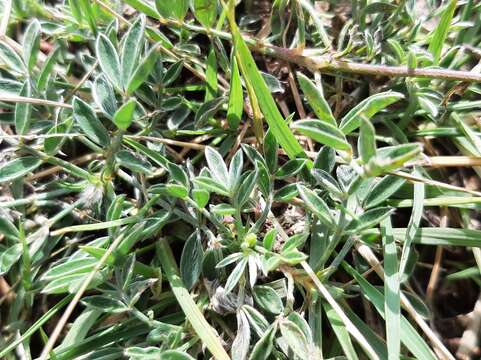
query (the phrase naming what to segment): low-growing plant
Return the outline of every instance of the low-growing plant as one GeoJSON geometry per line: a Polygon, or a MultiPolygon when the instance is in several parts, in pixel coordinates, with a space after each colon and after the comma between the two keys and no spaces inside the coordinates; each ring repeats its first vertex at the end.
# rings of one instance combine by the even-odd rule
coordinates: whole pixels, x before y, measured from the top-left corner
{"type": "MultiPolygon", "coordinates": [[[[477,186],[458,186],[451,177],[459,173],[479,174],[481,150],[477,116],[480,77],[476,66],[480,7],[476,2],[380,2],[354,1],[344,4],[306,0],[246,1],[190,0],[114,0],[22,1],[0,0],[0,104],[1,108],[0,213],[0,357],[7,359],[194,359],[320,359],[324,358],[371,359],[452,359],[455,351],[433,328],[435,305],[431,300],[439,274],[442,247],[473,248],[474,259],[480,257],[481,232],[472,225],[481,199],[477,186]],[[420,263],[432,261],[427,251],[438,249],[430,280],[416,273],[420,263]],[[446,224],[447,209],[460,216],[446,224]]],[[[448,263],[451,281],[469,276],[479,281],[479,268],[448,263]]]]}

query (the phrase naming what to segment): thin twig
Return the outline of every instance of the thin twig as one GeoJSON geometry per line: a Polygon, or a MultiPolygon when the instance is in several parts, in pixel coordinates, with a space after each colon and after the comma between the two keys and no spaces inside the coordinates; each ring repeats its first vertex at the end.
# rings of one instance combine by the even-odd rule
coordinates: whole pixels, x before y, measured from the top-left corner
{"type": "Polygon", "coordinates": [[[26,103],[30,103],[35,105],[39,105],[59,107],[67,108],[71,109],[72,105],[65,103],[53,101],[42,99],[25,97],[21,96],[3,95],[1,96],[0,97],[0,102],[26,103]]]}

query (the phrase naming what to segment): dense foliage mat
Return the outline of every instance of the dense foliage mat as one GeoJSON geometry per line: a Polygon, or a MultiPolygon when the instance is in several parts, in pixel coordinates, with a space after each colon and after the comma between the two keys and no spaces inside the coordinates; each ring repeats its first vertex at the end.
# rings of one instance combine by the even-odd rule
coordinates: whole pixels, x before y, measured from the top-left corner
{"type": "Polygon", "coordinates": [[[479,355],[476,336],[480,321],[476,310],[470,323],[460,323],[456,317],[472,312],[479,294],[481,261],[480,203],[481,147],[479,111],[481,104],[480,50],[481,4],[473,0],[459,1],[165,0],[93,0],[38,1],[0,0],[0,359],[187,359],[198,358],[235,359],[455,359],[479,355]]]}

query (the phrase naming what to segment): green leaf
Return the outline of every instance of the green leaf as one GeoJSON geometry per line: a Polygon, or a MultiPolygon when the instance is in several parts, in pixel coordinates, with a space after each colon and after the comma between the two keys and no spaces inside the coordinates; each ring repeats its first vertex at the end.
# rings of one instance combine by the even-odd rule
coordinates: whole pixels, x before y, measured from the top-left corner
{"type": "Polygon", "coordinates": [[[69,258],[65,261],[59,264],[55,265],[45,272],[42,276],[42,280],[49,281],[65,276],[76,274],[84,274],[90,272],[94,267],[98,261],[96,258],[90,257],[84,257],[75,259],[69,258]]]}
{"type": "Polygon", "coordinates": [[[42,93],[46,88],[49,78],[52,74],[55,64],[57,63],[58,57],[60,53],[61,47],[57,47],[52,51],[51,51],[45,61],[43,66],[37,79],[37,90],[42,93]]]}
{"type": "Polygon", "coordinates": [[[307,136],[320,143],[331,147],[335,149],[340,150],[351,152],[352,150],[351,145],[347,141],[347,140],[342,132],[332,125],[323,121],[319,120],[300,120],[293,123],[291,126],[302,134],[307,136]]]}
{"type": "Polygon", "coordinates": [[[253,57],[240,33],[235,21],[233,14],[229,14],[229,21],[234,43],[239,67],[246,81],[250,83],[255,92],[261,110],[270,129],[280,145],[286,152],[291,159],[299,157],[306,157],[303,149],[295,137],[290,130],[287,124],[284,120],[261,74],[258,69],[253,57]]]}
{"type": "Polygon", "coordinates": [[[367,175],[371,176],[375,176],[396,170],[403,166],[405,163],[416,158],[422,151],[420,144],[414,144],[408,143],[394,146],[385,147],[378,150],[375,157],[371,159],[371,161],[365,167],[367,175]]]}
{"type": "Polygon", "coordinates": [[[120,166],[122,166],[134,172],[145,174],[152,174],[152,165],[147,161],[142,159],[135,155],[130,151],[126,150],[123,150],[116,152],[115,157],[120,166]]]}
{"type": "Polygon", "coordinates": [[[111,85],[107,80],[103,74],[102,74],[95,79],[92,89],[92,93],[95,103],[99,108],[107,117],[112,118],[117,110],[117,101],[115,97],[114,91],[111,85]]]}
{"type": "Polygon", "coordinates": [[[103,34],[99,34],[96,41],[96,52],[99,63],[101,68],[103,72],[111,83],[119,90],[123,90],[122,81],[122,75],[119,58],[116,50],[114,46],[108,38],[103,34]]]}
{"type": "Polygon", "coordinates": [[[37,19],[34,19],[29,25],[25,31],[23,43],[23,55],[24,61],[27,66],[28,70],[31,72],[37,61],[37,58],[40,46],[40,33],[41,29],[40,24],[37,19]]]}
{"type": "Polygon", "coordinates": [[[133,120],[137,102],[133,97],[127,102],[120,107],[115,113],[113,117],[113,121],[118,128],[122,130],[127,130],[131,124],[133,120]]]}
{"type": "MultiPolygon", "coordinates": [[[[166,350],[168,351],[163,351],[160,355],[159,360],[194,360],[194,358],[188,354],[180,351],[174,350],[166,350]]],[[[142,357],[143,360],[146,357],[142,357]]]]}
{"type": "Polygon", "coordinates": [[[188,197],[189,193],[188,189],[183,185],[177,184],[168,184],[164,187],[169,195],[182,199],[186,199],[188,197]]]}
{"type": "Polygon", "coordinates": [[[293,160],[289,160],[277,170],[275,174],[276,178],[281,179],[294,176],[298,174],[304,167],[306,164],[306,160],[304,159],[291,159],[293,160]]]}
{"type": "Polygon", "coordinates": [[[241,178],[243,167],[244,162],[243,161],[243,155],[242,150],[238,150],[232,158],[229,168],[229,182],[228,184],[230,192],[234,194],[237,189],[241,178]]]}
{"type": "Polygon", "coordinates": [[[264,239],[262,241],[262,245],[266,250],[271,251],[274,246],[274,244],[276,240],[277,233],[276,229],[271,229],[264,235],[264,239]]]}
{"type": "Polygon", "coordinates": [[[158,12],[162,17],[167,18],[173,18],[177,20],[183,20],[188,10],[189,4],[189,0],[181,0],[171,1],[159,0],[155,0],[155,4],[158,12]]]}
{"type": "Polygon", "coordinates": [[[108,146],[110,143],[110,138],[109,134],[106,129],[98,119],[96,115],[90,105],[85,102],[77,97],[74,97],[73,102],[73,116],[76,122],[80,127],[87,137],[98,144],[104,146],[108,146]]]}
{"type": "Polygon", "coordinates": [[[239,209],[248,201],[251,194],[255,186],[257,179],[257,171],[252,171],[248,173],[245,173],[249,175],[242,177],[240,185],[238,191],[234,194],[234,202],[239,209]]]}
{"type": "Polygon", "coordinates": [[[209,192],[203,189],[196,189],[192,190],[192,197],[196,203],[199,208],[203,208],[208,204],[209,198],[209,192]]]}
{"type": "Polygon", "coordinates": [[[263,310],[276,315],[280,314],[283,311],[284,307],[281,299],[277,292],[271,287],[267,286],[260,285],[258,286],[254,286],[253,291],[254,300],[263,310]]]}
{"type": "Polygon", "coordinates": [[[283,338],[296,355],[303,359],[309,359],[309,348],[307,340],[304,334],[300,329],[295,323],[291,321],[283,318],[280,322],[280,330],[283,338]]]}
{"type": "Polygon", "coordinates": [[[18,230],[12,222],[6,216],[2,216],[1,218],[0,216],[0,233],[8,239],[12,240],[17,241],[20,235],[18,230]]]}
{"type": "Polygon", "coordinates": [[[235,267],[232,271],[227,279],[224,290],[225,290],[225,294],[227,294],[231,292],[237,284],[243,274],[246,267],[248,261],[247,257],[242,257],[235,267]]]}
{"type": "Polygon", "coordinates": [[[182,251],[180,262],[180,271],[182,279],[187,289],[192,288],[197,281],[202,271],[202,266],[203,252],[202,245],[200,240],[200,236],[196,231],[188,238],[186,242],[182,251]]]}
{"type": "Polygon", "coordinates": [[[370,121],[365,119],[361,119],[360,134],[358,140],[358,151],[364,164],[368,163],[370,159],[374,157],[376,153],[376,146],[375,131],[374,127],[370,121]]]}
{"type": "Polygon", "coordinates": [[[197,127],[201,127],[205,125],[209,119],[215,115],[219,111],[222,109],[227,100],[228,99],[222,96],[207,101],[202,104],[199,108],[196,114],[194,121],[197,127]]]}
{"type": "Polygon", "coordinates": [[[86,305],[105,312],[110,313],[121,313],[129,310],[125,304],[119,300],[109,296],[93,295],[94,296],[89,296],[82,298],[82,302],[86,305]]]}
{"type": "Polygon", "coordinates": [[[145,16],[141,15],[131,26],[127,33],[124,37],[122,50],[121,67],[122,81],[124,88],[127,88],[130,82],[131,77],[138,62],[144,44],[144,40],[143,42],[145,27],[145,16]]]}
{"type": "Polygon", "coordinates": [[[433,31],[429,43],[428,51],[433,55],[434,60],[434,64],[437,65],[441,56],[442,49],[448,35],[449,28],[455,12],[457,4],[457,0],[450,0],[448,4],[442,14],[440,21],[433,31]]]}
{"type": "MultiPolygon", "coordinates": [[[[232,59],[231,71],[231,75],[228,106],[227,115],[227,120],[231,129],[237,129],[240,124],[243,112],[243,107],[244,101],[242,85],[238,67],[236,58],[234,56],[232,59]]],[[[206,1],[211,1],[209,0],[203,0],[206,1]]]]}
{"type": "Polygon", "coordinates": [[[217,66],[217,62],[216,55],[214,47],[211,47],[206,60],[206,64],[207,68],[205,73],[206,75],[206,89],[205,100],[207,101],[213,99],[217,97],[218,87],[217,74],[218,76],[217,66]]]}
{"type": "Polygon", "coordinates": [[[209,28],[214,24],[217,14],[217,0],[192,0],[191,5],[192,3],[193,12],[196,18],[204,27],[209,28]]]}
{"type": "Polygon", "coordinates": [[[405,179],[397,176],[391,175],[386,175],[370,189],[367,196],[364,201],[364,208],[371,208],[376,206],[382,203],[391,197],[396,191],[400,189],[403,184],[405,183],[405,179]]]}
{"type": "Polygon", "coordinates": [[[12,48],[8,45],[2,41],[0,41],[0,59],[12,70],[17,73],[22,74],[27,72],[25,65],[22,60],[12,48]]]}
{"type": "Polygon", "coordinates": [[[255,345],[248,360],[267,360],[272,352],[274,345],[274,338],[276,334],[277,330],[277,323],[273,323],[266,331],[255,345]]]}
{"type": "Polygon", "coordinates": [[[313,191],[300,184],[297,184],[297,187],[299,194],[304,202],[307,209],[311,211],[315,215],[317,216],[319,220],[325,224],[325,225],[332,226],[333,221],[330,212],[329,208],[325,202],[313,191]]]}
{"type": "Polygon", "coordinates": [[[24,157],[15,159],[6,163],[0,167],[0,183],[2,183],[20,178],[21,177],[36,169],[43,162],[35,157],[29,156],[24,157]]]}
{"type": "MultiPolygon", "coordinates": [[[[32,108],[32,103],[24,103],[18,102],[15,107],[15,126],[16,130],[19,135],[24,135],[28,133],[30,128],[32,108]]],[[[19,95],[26,97],[31,97],[31,90],[30,83],[27,79],[24,84],[21,90],[19,95]]]]}
{"type": "Polygon", "coordinates": [[[6,274],[10,269],[21,257],[23,252],[23,248],[22,244],[18,243],[7,248],[0,244],[0,276],[6,274]]]}
{"type": "Polygon", "coordinates": [[[345,230],[349,232],[355,233],[375,226],[393,212],[393,209],[389,207],[379,207],[381,208],[376,208],[368,210],[359,216],[357,219],[353,219],[348,225],[345,230]]]}
{"type": "Polygon", "coordinates": [[[381,230],[383,243],[384,257],[384,292],[385,296],[384,301],[384,307],[386,323],[386,335],[388,355],[390,359],[398,359],[400,356],[400,316],[401,312],[400,305],[400,279],[398,269],[398,264],[397,247],[392,232],[391,219],[388,217],[381,221],[381,230]]]}
{"type": "Polygon", "coordinates": [[[393,103],[405,97],[400,93],[390,91],[388,92],[378,93],[367,98],[357,105],[344,116],[341,121],[340,128],[343,133],[347,135],[359,127],[361,123],[361,119],[365,119],[368,120],[377,113],[393,103]]]}
{"type": "Polygon", "coordinates": [[[159,53],[158,48],[154,45],[149,51],[142,60],[135,70],[128,83],[127,88],[127,94],[131,94],[135,91],[146,81],[148,77],[152,72],[159,58],[159,53]]]}
{"type": "Polygon", "coordinates": [[[205,150],[205,156],[210,172],[213,177],[213,179],[227,187],[229,186],[229,174],[227,168],[223,159],[219,152],[213,148],[208,146],[205,150]]]}
{"type": "Polygon", "coordinates": [[[213,192],[224,196],[229,196],[229,191],[225,185],[209,177],[201,176],[194,178],[193,181],[198,187],[205,190],[209,192],[213,192]]]}
{"type": "Polygon", "coordinates": [[[313,110],[317,118],[334,126],[337,127],[337,123],[332,113],[329,105],[325,99],[323,94],[322,87],[316,85],[304,75],[298,71],[297,77],[299,84],[309,104],[313,110]]]}

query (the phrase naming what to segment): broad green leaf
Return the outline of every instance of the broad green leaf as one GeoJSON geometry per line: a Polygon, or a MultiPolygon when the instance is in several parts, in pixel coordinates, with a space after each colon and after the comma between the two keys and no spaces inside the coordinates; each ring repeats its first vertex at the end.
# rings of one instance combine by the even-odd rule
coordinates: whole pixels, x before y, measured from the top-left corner
{"type": "Polygon", "coordinates": [[[378,149],[376,155],[365,167],[367,175],[372,176],[376,176],[396,170],[403,166],[407,161],[413,160],[421,153],[422,149],[420,144],[408,143],[378,149]]]}
{"type": "Polygon", "coordinates": [[[92,93],[95,103],[103,113],[105,115],[109,118],[112,118],[117,110],[117,102],[114,91],[111,85],[107,80],[103,74],[95,79],[92,89],[92,93]]]}
{"type": "Polygon", "coordinates": [[[368,194],[364,201],[364,208],[371,208],[376,206],[382,203],[391,197],[396,191],[400,189],[403,184],[405,183],[405,179],[397,176],[391,175],[386,175],[370,189],[368,194]]]}
{"type": "Polygon", "coordinates": [[[192,0],[191,4],[192,4],[193,11],[194,15],[199,22],[205,27],[210,28],[214,24],[217,14],[217,6],[218,0],[192,0]]]}
{"type": "Polygon", "coordinates": [[[218,76],[217,64],[217,60],[215,51],[214,47],[211,47],[206,60],[206,64],[207,68],[205,73],[206,75],[206,88],[205,101],[213,99],[217,97],[218,87],[217,74],[218,76]]]}
{"type": "Polygon", "coordinates": [[[2,183],[20,178],[21,177],[36,169],[42,162],[41,160],[31,156],[27,156],[15,159],[6,163],[0,167],[0,183],[2,183]]]}
{"type": "Polygon", "coordinates": [[[319,120],[311,120],[300,120],[293,123],[292,127],[304,135],[307,136],[320,143],[331,147],[338,150],[346,151],[351,152],[352,150],[351,146],[347,140],[342,132],[332,125],[323,121],[319,120]]]}
{"type": "Polygon", "coordinates": [[[182,21],[187,13],[189,5],[189,0],[177,0],[173,1],[159,0],[155,0],[155,4],[158,12],[162,17],[167,18],[173,18],[182,21]]]}
{"type": "Polygon", "coordinates": [[[229,185],[229,174],[226,166],[224,161],[222,157],[218,151],[211,147],[206,147],[205,152],[205,157],[211,174],[214,180],[215,180],[226,187],[230,186],[229,185]]]}
{"type": "MultiPolygon", "coordinates": [[[[242,85],[236,58],[233,56],[231,63],[232,63],[231,70],[231,75],[228,106],[227,115],[227,120],[231,129],[237,129],[240,124],[243,112],[244,99],[242,85]]],[[[212,1],[210,0],[202,0],[205,1],[212,1]]]]}
{"type": "Polygon", "coordinates": [[[123,90],[122,81],[122,75],[120,63],[118,55],[116,50],[114,46],[110,40],[104,34],[100,34],[96,41],[96,52],[99,63],[101,68],[103,72],[112,84],[119,90],[123,90]]]}
{"type": "Polygon", "coordinates": [[[110,137],[108,132],[99,120],[90,105],[85,102],[78,97],[74,97],[73,102],[73,115],[74,119],[79,126],[88,138],[100,145],[104,146],[108,146],[110,142],[110,137]]]}
{"type": "Polygon", "coordinates": [[[361,102],[357,105],[344,116],[341,121],[340,128],[343,133],[347,135],[359,127],[361,123],[361,119],[365,119],[368,120],[377,113],[393,103],[405,97],[400,93],[389,91],[390,92],[379,93],[371,96],[361,102]]]}
{"type": "Polygon", "coordinates": [[[0,245],[0,275],[6,274],[13,265],[19,260],[22,255],[23,251],[22,252],[23,246],[19,243],[16,244],[9,247],[5,247],[2,245],[0,245]]]}
{"type": "MultiPolygon", "coordinates": [[[[180,351],[174,350],[168,350],[161,353],[160,352],[160,357],[156,357],[156,359],[163,360],[194,360],[194,358],[188,354],[180,351]]],[[[146,358],[142,356],[142,360],[146,358]]]]}
{"type": "Polygon", "coordinates": [[[257,171],[252,171],[243,175],[248,174],[247,176],[243,176],[238,190],[234,195],[233,193],[234,201],[236,207],[240,208],[248,201],[251,194],[255,186],[257,179],[257,175],[258,175],[257,171]]]}
{"type": "Polygon", "coordinates": [[[128,32],[124,37],[123,42],[121,62],[121,67],[122,81],[124,88],[128,88],[132,74],[138,63],[139,57],[143,48],[144,40],[143,42],[145,26],[145,16],[141,15],[131,26],[128,32]]]}
{"type": "Polygon", "coordinates": [[[205,125],[208,121],[211,118],[219,111],[223,108],[228,98],[222,96],[207,101],[202,104],[199,108],[196,114],[194,121],[197,127],[201,127],[205,125]]]}
{"type": "Polygon", "coordinates": [[[192,192],[192,197],[193,199],[196,203],[199,208],[203,208],[208,204],[209,198],[209,192],[203,189],[193,189],[192,192]]]}
{"type": "Polygon", "coordinates": [[[383,245],[384,261],[384,307],[386,326],[386,335],[388,355],[388,359],[399,359],[400,355],[400,316],[401,312],[400,303],[400,273],[398,266],[398,260],[397,249],[392,232],[391,219],[388,217],[381,221],[381,229],[383,245]]]}
{"type": "Polygon", "coordinates": [[[151,174],[153,170],[151,164],[147,161],[142,159],[135,155],[130,151],[126,150],[123,150],[116,152],[115,157],[120,166],[122,166],[134,172],[145,174],[151,174]]]}
{"type": "Polygon", "coordinates": [[[125,0],[125,3],[138,10],[146,15],[155,19],[159,19],[159,15],[158,13],[152,4],[147,0],[125,0]]]}
{"type": "Polygon", "coordinates": [[[333,126],[337,128],[337,123],[332,113],[329,105],[325,99],[323,93],[321,86],[317,86],[303,74],[299,72],[297,74],[297,78],[301,88],[309,104],[313,110],[317,118],[328,123],[333,126]]]}
{"type": "Polygon", "coordinates": [[[217,181],[209,177],[201,176],[194,178],[193,181],[200,189],[203,189],[209,192],[213,192],[224,196],[229,196],[229,191],[225,185],[224,184],[217,181]]]}
{"type": "Polygon", "coordinates": [[[232,34],[239,67],[246,81],[250,83],[255,92],[261,110],[270,129],[280,145],[286,152],[291,159],[299,157],[305,157],[304,151],[290,130],[287,124],[284,120],[261,74],[258,69],[256,64],[245,42],[240,33],[235,21],[233,14],[228,14],[232,34]]]}
{"type": "Polygon", "coordinates": [[[57,62],[60,53],[61,47],[57,46],[54,50],[50,52],[46,60],[45,61],[43,66],[37,79],[37,91],[42,92],[46,89],[49,77],[51,77],[53,72],[54,67],[57,62]]]}
{"type": "Polygon", "coordinates": [[[254,286],[253,291],[254,300],[263,310],[273,314],[279,314],[283,311],[284,307],[281,299],[277,292],[273,288],[269,286],[260,285],[258,286],[254,286]]]}
{"type": "MultiPolygon", "coordinates": [[[[54,137],[49,137],[44,139],[44,151],[50,155],[54,155],[61,147],[68,137],[64,136],[56,136],[54,137]]],[[[47,133],[47,135],[61,134],[65,134],[69,132],[73,124],[73,120],[70,116],[67,120],[52,127],[47,133]]]]}
{"type": "Polygon", "coordinates": [[[65,261],[52,267],[42,275],[42,280],[50,281],[64,276],[75,274],[82,274],[90,272],[94,267],[98,261],[96,258],[90,257],[86,257],[82,258],[73,259],[69,258],[65,261]]]}
{"type": "Polygon", "coordinates": [[[8,45],[4,42],[0,40],[0,59],[12,70],[17,73],[22,74],[28,71],[26,67],[22,60],[14,50],[8,45]]]}
{"type": "Polygon", "coordinates": [[[361,119],[360,134],[358,140],[358,151],[364,164],[368,163],[370,159],[374,157],[376,153],[376,146],[375,131],[374,127],[370,121],[365,119],[361,119]]]}
{"type": "Polygon", "coordinates": [[[108,313],[121,313],[129,310],[129,308],[121,301],[112,297],[108,296],[97,295],[82,297],[82,302],[86,305],[102,311],[108,313]]]}
{"type": "MultiPolygon", "coordinates": [[[[22,103],[18,102],[15,107],[15,126],[16,132],[20,135],[24,135],[28,133],[30,128],[31,121],[32,105],[31,103],[22,103]]],[[[27,79],[24,84],[20,92],[20,96],[31,97],[31,88],[30,83],[27,79]]]]}
{"type": "Polygon", "coordinates": [[[203,251],[201,242],[199,234],[195,231],[188,239],[185,243],[184,247],[182,251],[180,262],[180,271],[182,279],[185,285],[188,289],[192,288],[197,281],[202,271],[202,267],[203,251]]]}
{"type": "Polygon", "coordinates": [[[291,177],[296,175],[303,169],[306,164],[306,160],[304,159],[291,159],[293,160],[289,160],[277,170],[275,174],[276,178],[282,179],[284,178],[291,177]]]}
{"type": "Polygon", "coordinates": [[[227,279],[224,290],[225,290],[225,294],[227,294],[231,292],[237,284],[243,274],[246,267],[248,261],[246,257],[243,257],[237,264],[232,271],[227,279]]]}
{"type": "Polygon", "coordinates": [[[127,88],[127,94],[131,94],[135,91],[146,81],[148,77],[151,73],[155,66],[159,58],[159,54],[158,50],[156,46],[153,46],[149,51],[142,60],[135,70],[128,83],[127,88]]]}
{"type": "Polygon", "coordinates": [[[429,43],[428,51],[433,55],[434,60],[434,64],[437,65],[441,56],[442,49],[448,35],[449,28],[455,12],[457,4],[457,0],[450,0],[447,5],[441,16],[441,18],[438,24],[434,29],[431,36],[429,43]]]}
{"type": "Polygon", "coordinates": [[[272,324],[268,329],[262,336],[255,345],[250,355],[249,360],[267,360],[271,353],[274,346],[274,338],[276,334],[277,330],[277,324],[272,324]]]}
{"type": "Polygon", "coordinates": [[[280,322],[280,330],[283,338],[287,343],[294,353],[302,359],[309,359],[309,348],[307,340],[304,334],[300,329],[295,323],[291,321],[283,318],[280,322]]]}
{"type": "Polygon", "coordinates": [[[18,230],[12,222],[6,216],[2,216],[1,218],[0,216],[0,233],[8,239],[12,240],[17,241],[20,235],[18,230]]]}
{"type": "Polygon", "coordinates": [[[113,121],[118,128],[122,130],[127,130],[132,123],[137,102],[133,97],[127,102],[120,107],[115,113],[113,117],[113,121]]]}
{"type": "Polygon", "coordinates": [[[375,226],[385,218],[390,215],[393,211],[393,209],[388,207],[379,207],[381,208],[376,208],[368,210],[362,214],[356,219],[352,220],[348,225],[345,230],[349,232],[358,232],[375,226]]]}
{"type": "Polygon", "coordinates": [[[313,191],[300,184],[297,184],[297,187],[299,194],[304,202],[308,210],[310,210],[313,214],[317,216],[319,220],[323,222],[325,225],[332,226],[333,221],[330,212],[329,208],[325,202],[313,191]]]}
{"type": "Polygon", "coordinates": [[[244,164],[243,159],[243,154],[242,150],[238,150],[232,158],[231,162],[229,166],[229,175],[228,173],[229,180],[228,185],[231,193],[235,193],[237,189],[240,182],[244,164]]]}
{"type": "Polygon", "coordinates": [[[23,57],[24,61],[27,66],[28,70],[31,72],[37,61],[37,56],[39,51],[40,45],[40,33],[41,29],[40,24],[37,19],[34,19],[29,25],[25,31],[23,43],[23,57]]]}

